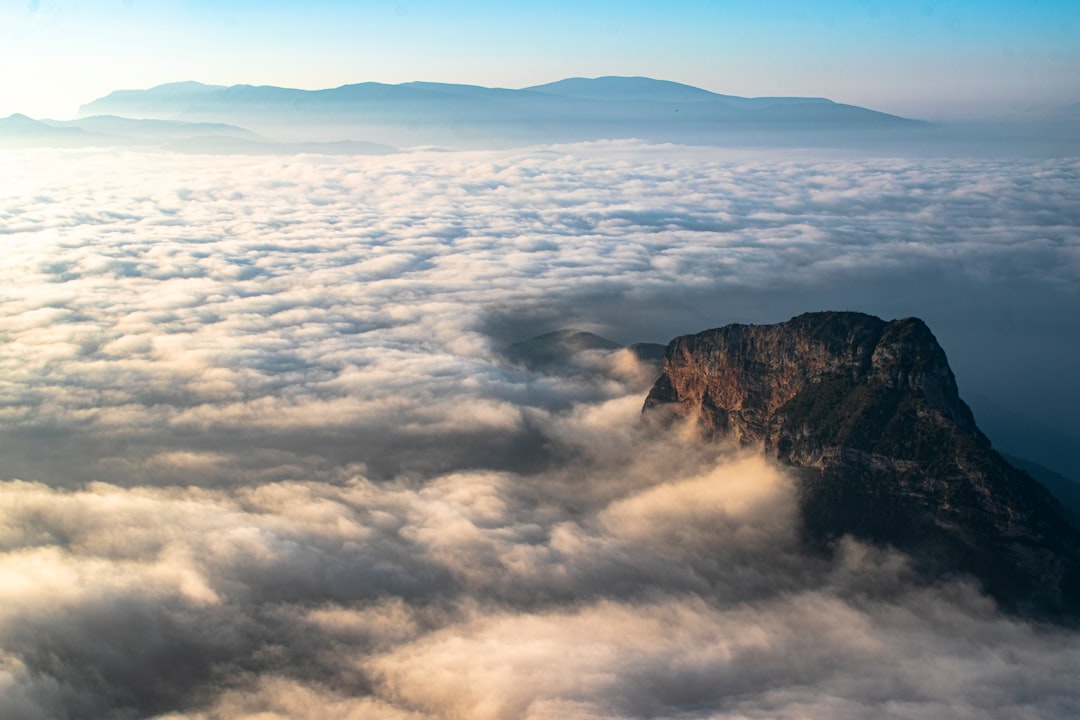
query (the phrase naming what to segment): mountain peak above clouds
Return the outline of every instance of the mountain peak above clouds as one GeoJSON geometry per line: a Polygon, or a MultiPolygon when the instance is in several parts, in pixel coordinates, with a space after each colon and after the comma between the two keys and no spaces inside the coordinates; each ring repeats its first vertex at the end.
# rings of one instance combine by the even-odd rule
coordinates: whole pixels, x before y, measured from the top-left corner
{"type": "Polygon", "coordinates": [[[574,78],[518,89],[417,81],[399,84],[363,82],[318,90],[246,85],[225,87],[192,83],[171,83],[142,91],[120,90],[81,106],[79,116],[110,114],[129,117],[224,123],[245,127],[271,138],[295,141],[362,139],[396,146],[495,147],[635,138],[645,141],[711,145],[758,143],[847,142],[857,133],[919,129],[920,123],[884,113],[816,98],[740,98],[675,82],[642,77],[574,78]]]}
{"type": "Polygon", "coordinates": [[[639,76],[603,76],[594,78],[575,77],[540,85],[528,87],[523,90],[577,99],[612,102],[641,102],[690,103],[719,102],[741,107],[787,104],[836,104],[831,100],[814,97],[744,97],[717,93],[682,83],[639,76]]]}
{"type": "Polygon", "coordinates": [[[986,591],[1008,609],[1045,617],[1075,617],[1080,610],[1080,531],[1048,490],[993,450],[960,396],[945,353],[925,323],[913,317],[890,322],[857,312],[808,313],[774,325],[731,325],[675,339],[667,346],[662,373],[645,401],[644,413],[690,420],[708,437],[759,449],[797,474],[803,523],[808,542],[823,548],[846,534],[909,552],[918,567],[932,578],[960,572],[977,577],[986,591]]]}
{"type": "Polygon", "coordinates": [[[20,113],[15,113],[5,118],[0,118],[0,129],[5,130],[34,130],[47,131],[48,127],[46,124],[20,113]]]}
{"type": "Polygon", "coordinates": [[[580,99],[626,101],[645,100],[671,102],[680,102],[728,99],[735,97],[716,93],[693,86],[671,81],[654,79],[640,76],[603,76],[595,78],[573,77],[549,83],[523,88],[524,90],[580,99]]]}
{"type": "Polygon", "coordinates": [[[55,127],[51,124],[17,113],[0,119],[0,147],[6,148],[13,147],[77,147],[93,141],[93,137],[80,128],[68,127],[55,127]]]}

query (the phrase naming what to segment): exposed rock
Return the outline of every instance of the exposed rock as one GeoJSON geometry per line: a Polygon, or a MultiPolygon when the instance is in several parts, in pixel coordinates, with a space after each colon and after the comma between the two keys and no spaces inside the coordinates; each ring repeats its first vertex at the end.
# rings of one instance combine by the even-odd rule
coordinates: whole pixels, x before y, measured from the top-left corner
{"type": "Polygon", "coordinates": [[[1080,533],[1059,503],[1042,485],[1001,458],[977,427],[970,409],[961,399],[944,351],[922,320],[910,318],[889,322],[857,312],[809,313],[772,326],[733,325],[675,339],[668,345],[661,375],[646,399],[645,411],[695,419],[706,438],[728,438],[744,446],[756,446],[780,462],[798,469],[805,536],[818,548],[845,534],[894,546],[911,554],[921,569],[934,576],[955,572],[971,573],[1008,609],[1045,616],[1076,615],[1080,609],[1080,533]]]}

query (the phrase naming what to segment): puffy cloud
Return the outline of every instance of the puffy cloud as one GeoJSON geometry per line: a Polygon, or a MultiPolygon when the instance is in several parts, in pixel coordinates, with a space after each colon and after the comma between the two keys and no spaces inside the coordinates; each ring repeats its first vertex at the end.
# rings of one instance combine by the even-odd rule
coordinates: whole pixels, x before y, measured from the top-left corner
{"type": "Polygon", "coordinates": [[[27,482],[4,487],[3,615],[0,619],[8,702],[34,708],[22,717],[49,717],[59,706],[71,717],[107,717],[113,703],[169,718],[306,717],[632,718],[645,716],[792,717],[837,712],[854,717],[1051,716],[1078,708],[1070,671],[1078,657],[1073,633],[1005,619],[969,584],[918,585],[902,555],[846,541],[832,561],[802,557],[793,541],[793,494],[783,474],[752,456],[724,458],[672,436],[652,444],[637,436],[622,468],[583,457],[545,475],[521,477],[479,471],[396,483],[274,483],[242,490],[128,489],[99,485],[72,493],[27,482]],[[574,486],[597,479],[579,498],[574,486]],[[665,477],[650,461],[673,467],[665,477]]]}
{"type": "Polygon", "coordinates": [[[1076,161],[775,157],[611,143],[515,151],[356,157],[234,158],[40,151],[6,152],[0,219],[7,260],[0,269],[0,668],[0,716],[18,718],[490,718],[1063,716],[1080,710],[1070,671],[1078,662],[1074,632],[1007,619],[963,579],[920,585],[901,555],[847,541],[831,559],[801,553],[792,479],[760,459],[648,426],[638,417],[650,370],[626,353],[586,353],[560,371],[531,372],[501,359],[500,346],[556,327],[579,326],[623,341],[658,340],[730,321],[775,321],[802,310],[836,307],[926,317],[958,364],[960,382],[1027,396],[1025,411],[1064,417],[1078,381],[1057,371],[1074,361],[1079,266],[1076,161]]]}
{"type": "Polygon", "coordinates": [[[1025,714],[1049,717],[1077,706],[1065,678],[1037,655],[1043,649],[1063,660],[1074,653],[1064,643],[1039,636],[1028,628],[975,621],[931,592],[911,600],[930,609],[855,604],[824,593],[810,592],[748,606],[718,608],[694,596],[633,605],[605,602],[565,611],[525,615],[484,613],[469,622],[434,633],[371,661],[381,688],[392,697],[439,717],[502,718],[762,717],[1012,717],[1025,714]],[[1018,670],[1020,656],[1034,664],[1018,670]],[[1032,693],[1022,688],[1030,682],[1040,687],[1032,693]]]}

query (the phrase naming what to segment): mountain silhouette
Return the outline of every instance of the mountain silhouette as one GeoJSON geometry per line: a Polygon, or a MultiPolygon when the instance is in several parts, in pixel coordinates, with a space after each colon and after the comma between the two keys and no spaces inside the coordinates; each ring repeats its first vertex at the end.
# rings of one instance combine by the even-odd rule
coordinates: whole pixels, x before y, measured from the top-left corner
{"type": "Polygon", "coordinates": [[[136,118],[224,123],[242,126],[276,139],[293,141],[356,139],[398,146],[437,144],[461,147],[637,138],[651,141],[720,144],[769,138],[803,142],[809,136],[842,138],[844,134],[918,129],[925,124],[888,114],[818,98],[743,98],[715,93],[685,84],[639,77],[604,77],[595,79],[573,78],[521,89],[491,88],[473,85],[415,82],[396,84],[365,82],[318,90],[249,85],[219,86],[188,82],[167,84],[144,90],[119,90],[82,106],[78,115],[114,115],[136,118]]]}

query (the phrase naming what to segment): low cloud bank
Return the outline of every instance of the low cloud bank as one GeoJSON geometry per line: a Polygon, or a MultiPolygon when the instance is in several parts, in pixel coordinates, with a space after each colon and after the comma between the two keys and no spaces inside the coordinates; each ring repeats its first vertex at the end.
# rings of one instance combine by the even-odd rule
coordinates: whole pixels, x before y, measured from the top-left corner
{"type": "MultiPolygon", "coordinates": [[[[801,717],[1059,716],[1080,709],[1071,673],[1080,654],[1074,634],[1006,619],[974,587],[959,580],[931,586],[916,583],[904,557],[846,540],[832,561],[799,554],[792,482],[762,460],[633,427],[632,407],[606,408],[610,446],[544,473],[525,476],[478,471],[376,484],[359,475],[341,483],[290,481],[236,489],[130,488],[98,483],[74,492],[21,481],[3,487],[0,642],[5,649],[1,707],[8,718],[118,717],[117,708],[133,709],[137,717],[200,718],[278,717],[472,718],[801,717]]],[[[595,422],[594,410],[550,417],[566,433],[595,422]]]]}
{"type": "Polygon", "coordinates": [[[557,327],[578,326],[621,341],[660,340],[732,321],[774,321],[808,309],[841,308],[928,319],[955,364],[963,394],[972,385],[1069,433],[1076,337],[1078,167],[1074,161],[744,160],[619,143],[514,152],[404,155],[384,158],[209,159],[163,155],[30,152],[7,154],[0,220],[7,257],[0,276],[0,716],[15,718],[286,718],[993,717],[1060,717],[1080,713],[1072,670],[1080,659],[1075,633],[1005,618],[963,577],[927,586],[898,554],[846,540],[831,559],[801,553],[792,478],[760,459],[645,425],[638,414],[652,377],[632,357],[597,355],[559,372],[533,372],[501,359],[499,347],[557,327]]]}
{"type": "MultiPolygon", "coordinates": [[[[1005,618],[971,585],[958,580],[930,586],[916,582],[904,557],[845,540],[832,561],[800,555],[792,481],[759,458],[703,448],[692,440],[612,427],[611,443],[621,459],[587,453],[554,471],[526,476],[479,471],[377,484],[358,476],[339,484],[293,481],[236,489],[88,487],[78,491],[57,490],[38,483],[8,483],[3,490],[0,641],[5,649],[0,706],[7,718],[120,717],[121,706],[141,717],[442,718],[845,717],[1054,717],[1080,710],[1071,671],[1080,657],[1076,635],[1005,618]]],[[[571,429],[579,420],[570,415],[551,419],[571,429]]]]}
{"type": "MultiPolygon", "coordinates": [[[[4,346],[0,358],[0,448],[10,476],[145,479],[144,463],[184,451],[219,457],[244,443],[244,466],[284,464],[309,448],[337,464],[363,461],[391,475],[406,459],[382,449],[429,441],[451,416],[458,432],[501,436],[515,457],[528,431],[518,408],[615,397],[618,386],[515,375],[491,360],[497,347],[555,328],[577,325],[622,342],[658,341],[730,322],[774,322],[811,309],[856,309],[885,317],[922,316],[937,333],[978,416],[1002,407],[1014,415],[1003,434],[1040,424],[1057,431],[1059,449],[1080,435],[1074,408],[1080,385],[1073,368],[1080,322],[1069,310],[1080,302],[1079,204],[1076,161],[726,158],[721,152],[612,143],[516,152],[426,153],[379,158],[218,159],[163,155],[50,152],[8,152],[0,217],[7,256],[0,273],[4,346]]],[[[1018,441],[1008,449],[1066,471],[1069,453],[1018,441]]]]}

